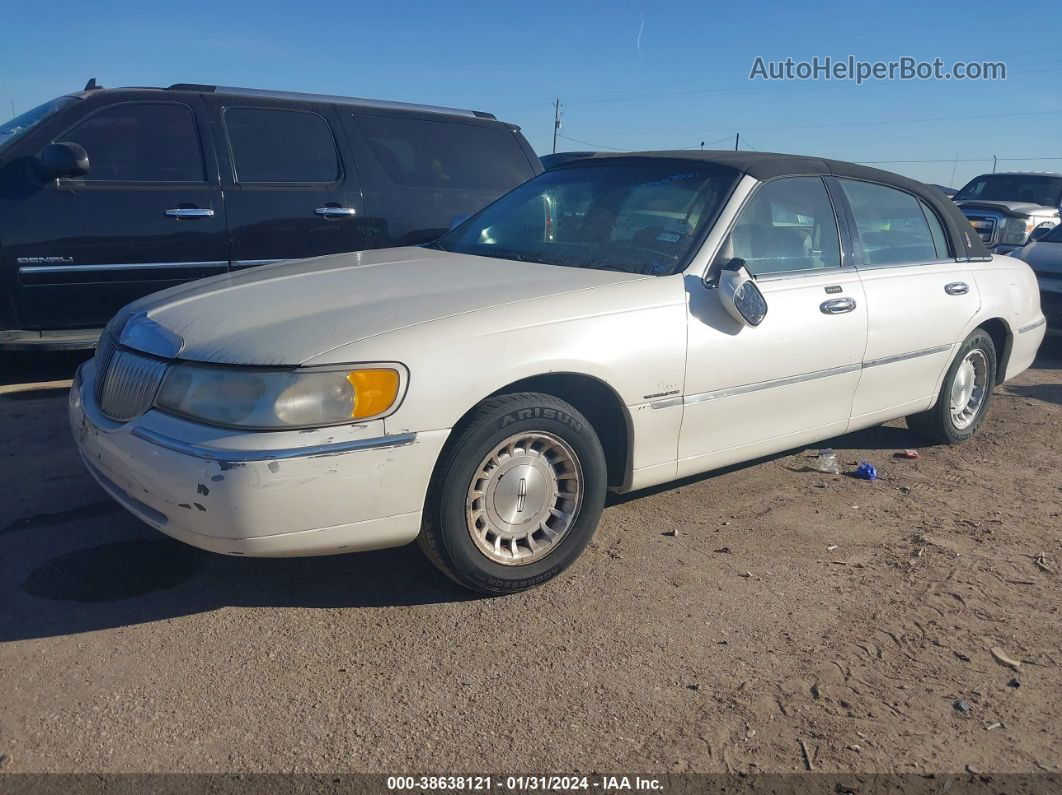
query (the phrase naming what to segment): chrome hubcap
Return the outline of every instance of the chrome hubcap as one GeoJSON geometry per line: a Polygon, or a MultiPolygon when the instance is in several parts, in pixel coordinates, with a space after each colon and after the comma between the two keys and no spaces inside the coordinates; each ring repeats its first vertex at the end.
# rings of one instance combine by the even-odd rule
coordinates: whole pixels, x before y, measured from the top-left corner
{"type": "Polygon", "coordinates": [[[484,457],[471,481],[466,499],[466,519],[469,532],[478,549],[491,560],[507,565],[524,565],[541,559],[556,548],[575,522],[583,498],[583,481],[580,463],[573,449],[559,437],[543,432],[526,432],[510,436],[484,457]]]}
{"type": "Polygon", "coordinates": [[[987,360],[983,351],[976,349],[969,352],[959,365],[951,387],[950,406],[952,422],[957,429],[961,430],[970,426],[976,418],[985,400],[988,390],[988,369],[987,360]]]}

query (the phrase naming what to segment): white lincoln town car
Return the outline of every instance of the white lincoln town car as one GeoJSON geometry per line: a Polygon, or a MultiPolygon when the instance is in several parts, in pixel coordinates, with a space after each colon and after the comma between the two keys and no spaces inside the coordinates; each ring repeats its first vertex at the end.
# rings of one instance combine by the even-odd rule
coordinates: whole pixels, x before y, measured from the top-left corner
{"type": "Polygon", "coordinates": [[[344,254],[271,265],[175,287],[130,304],[108,324],[93,360],[80,367],[69,400],[70,422],[85,465],[106,491],[144,522],[177,539],[217,553],[254,556],[321,555],[395,546],[416,540],[441,571],[471,589],[496,594],[528,588],[559,574],[580,554],[596,529],[608,489],[624,493],[808,444],[899,417],[931,441],[959,443],[977,432],[997,385],[1028,368],[1046,331],[1036,280],[1025,262],[989,254],[955,204],[918,181],[843,162],[787,155],[704,151],[597,156],[571,162],[526,182],[428,246],[344,254]]]}

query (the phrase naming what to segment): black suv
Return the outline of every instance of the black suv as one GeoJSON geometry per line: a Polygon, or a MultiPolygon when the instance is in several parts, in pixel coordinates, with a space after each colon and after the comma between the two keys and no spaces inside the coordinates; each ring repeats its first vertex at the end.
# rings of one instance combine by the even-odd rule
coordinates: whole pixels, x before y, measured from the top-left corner
{"type": "Polygon", "coordinates": [[[541,171],[539,160],[516,126],[498,121],[493,114],[393,102],[188,84],[159,88],[99,89],[92,80],[84,91],[54,99],[0,126],[0,349],[92,347],[104,322],[129,301],[180,282],[275,261],[365,249],[418,244],[433,240],[459,220],[541,171]]]}

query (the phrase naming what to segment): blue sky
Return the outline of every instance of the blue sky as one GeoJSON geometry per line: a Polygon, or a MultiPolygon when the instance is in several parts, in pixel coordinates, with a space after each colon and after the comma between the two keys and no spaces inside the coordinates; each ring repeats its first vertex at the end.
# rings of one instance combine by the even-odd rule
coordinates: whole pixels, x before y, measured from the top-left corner
{"type": "MultiPolygon", "coordinates": [[[[81,2],[19,3],[7,2],[0,32],[0,118],[81,86],[93,75],[105,86],[202,82],[404,100],[487,110],[519,125],[540,154],[552,148],[552,100],[559,95],[564,108],[562,135],[601,147],[632,149],[696,147],[703,141],[730,148],[737,130],[748,147],[865,161],[943,160],[936,163],[888,163],[881,166],[928,181],[957,185],[991,167],[991,158],[1060,158],[1053,161],[1001,161],[1000,168],[1062,171],[1062,16],[1046,6],[1012,8],[978,0],[893,0],[887,3],[829,2],[656,2],[633,0],[548,2],[324,2],[274,3],[261,1],[150,3],[81,2]],[[861,60],[924,59],[1005,61],[1007,81],[878,82],[859,86],[846,82],[749,82],[753,60],[851,56],[861,60]]],[[[558,150],[594,148],[562,138],[558,150]]]]}

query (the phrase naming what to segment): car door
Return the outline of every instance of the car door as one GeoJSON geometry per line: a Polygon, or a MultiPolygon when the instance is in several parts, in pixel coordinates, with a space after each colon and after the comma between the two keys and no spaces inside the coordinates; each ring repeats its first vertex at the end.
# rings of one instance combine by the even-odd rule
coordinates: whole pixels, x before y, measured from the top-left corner
{"type": "Polygon", "coordinates": [[[208,167],[214,156],[203,130],[202,108],[195,98],[176,99],[116,102],[100,106],[51,139],[55,141],[80,144],[89,156],[89,172],[82,177],[52,180],[10,206],[11,214],[5,226],[4,258],[15,258],[18,280],[14,293],[19,318],[26,329],[92,328],[101,326],[123,305],[146,294],[186,280],[225,271],[228,263],[224,214],[216,170],[208,167]]]}
{"type": "Polygon", "coordinates": [[[331,104],[307,102],[287,103],[280,100],[218,97],[210,98],[219,118],[221,146],[225,156],[222,171],[227,193],[227,215],[230,238],[232,266],[237,268],[366,248],[362,227],[362,200],[356,171],[335,130],[336,117],[331,104]]]}
{"type": "Polygon", "coordinates": [[[760,184],[747,201],[713,261],[713,271],[736,256],[742,258],[768,303],[767,316],[757,328],[741,325],[724,310],[715,289],[691,279],[688,326],[688,354],[678,472],[680,477],[760,456],[845,432],[847,428],[866,340],[866,304],[857,271],[844,261],[834,206],[823,179],[816,177],[784,177],[760,184]]]}
{"type": "Polygon", "coordinates": [[[930,207],[914,195],[894,187],[844,177],[837,180],[850,212],[858,256],[860,277],[866,297],[868,332],[863,367],[853,407],[852,427],[863,427],[926,409],[939,388],[940,380],[953,357],[954,347],[980,306],[977,284],[967,264],[956,260],[943,224],[930,207]]]}

